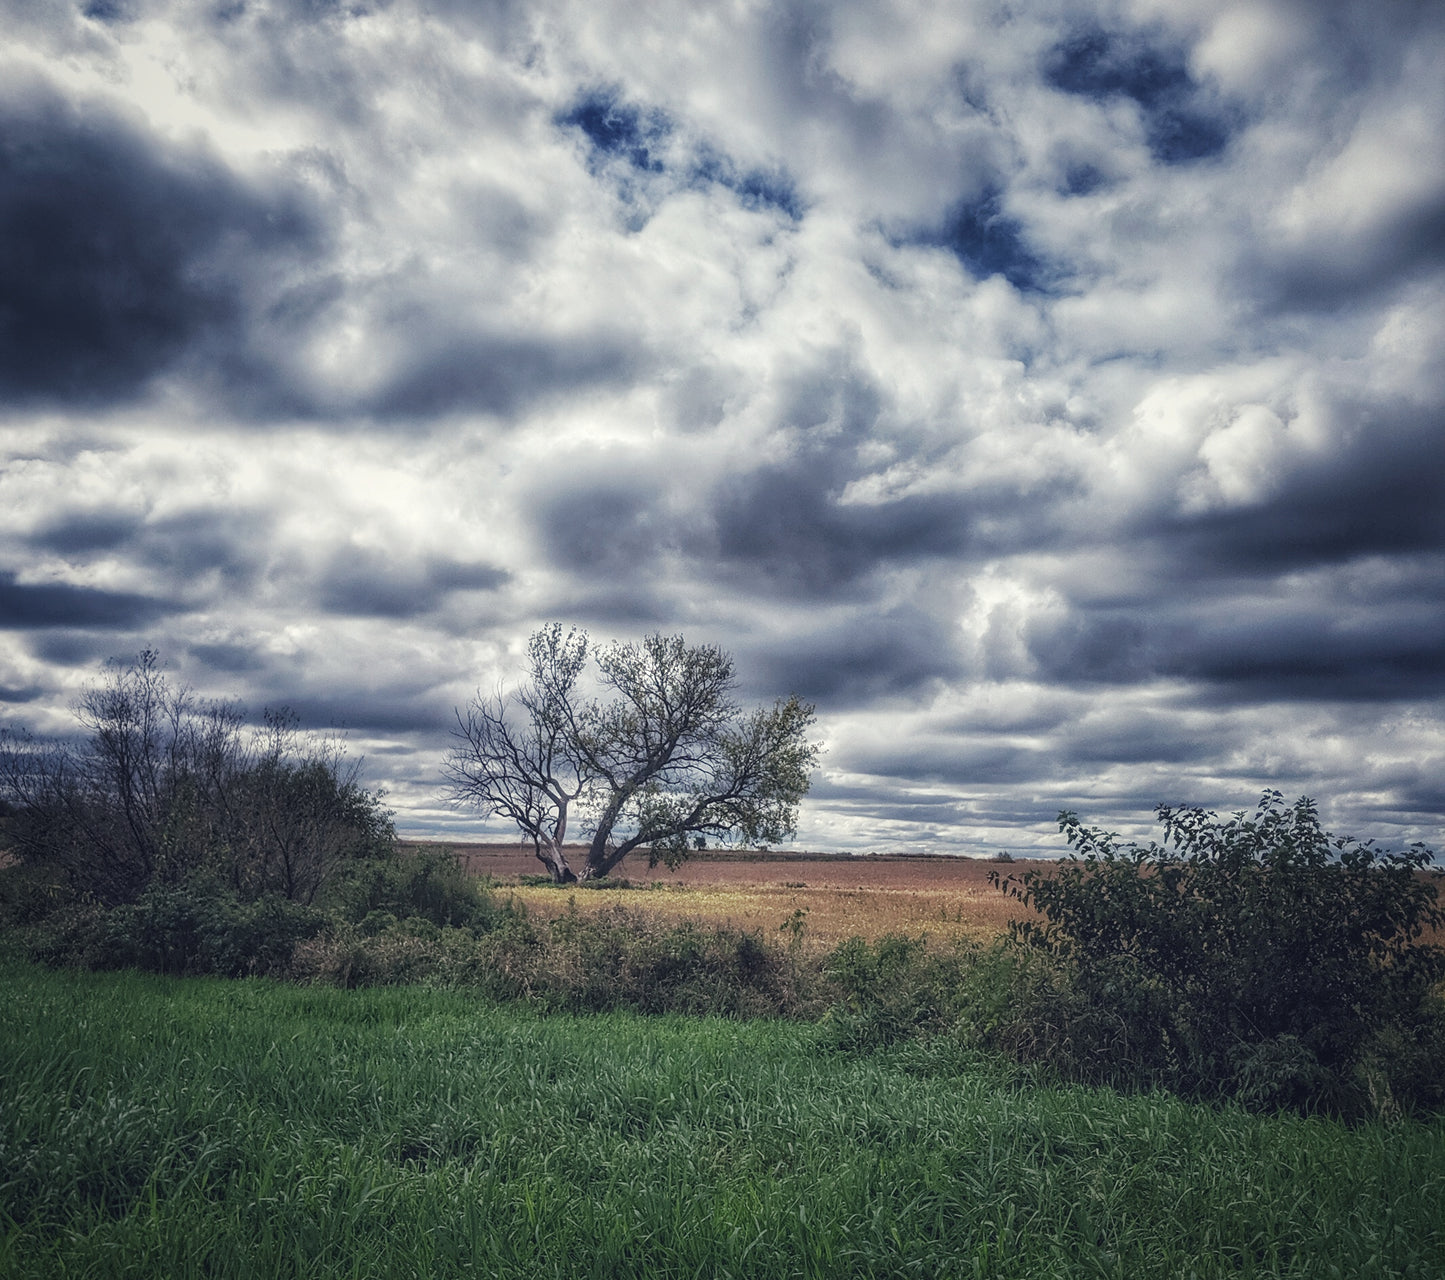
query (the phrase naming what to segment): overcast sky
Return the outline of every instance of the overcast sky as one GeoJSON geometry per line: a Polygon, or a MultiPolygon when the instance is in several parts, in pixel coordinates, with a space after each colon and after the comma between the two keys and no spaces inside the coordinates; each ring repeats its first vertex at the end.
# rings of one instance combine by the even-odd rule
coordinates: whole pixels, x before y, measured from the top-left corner
{"type": "Polygon", "coordinates": [[[679,632],[730,650],[750,701],[796,692],[817,704],[826,753],[799,823],[807,848],[1058,851],[1057,811],[1139,833],[1160,801],[1246,809],[1266,786],[1316,797],[1335,830],[1445,847],[1445,8],[1435,0],[1212,0],[739,3],[620,1],[0,0],[0,719],[48,735],[69,727],[69,704],[106,658],[156,648],[177,681],[344,729],[407,832],[501,835],[442,803],[439,764],[454,706],[516,674],[527,634],[554,618],[606,639],[679,632]]]}

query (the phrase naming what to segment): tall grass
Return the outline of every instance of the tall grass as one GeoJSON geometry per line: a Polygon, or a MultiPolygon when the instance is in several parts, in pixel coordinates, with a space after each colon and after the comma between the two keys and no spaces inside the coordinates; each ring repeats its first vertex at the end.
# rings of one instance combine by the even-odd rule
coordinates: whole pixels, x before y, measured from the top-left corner
{"type": "Polygon", "coordinates": [[[1445,1121],[1353,1126],[1195,1106],[1164,1096],[1047,1087],[938,1038],[861,1056],[824,1051],[821,1031],[803,1024],[609,1014],[581,1017],[486,1005],[464,990],[294,988],[267,983],[49,971],[7,963],[0,1047],[0,1274],[17,1277],[75,1275],[836,1277],[1247,1276],[1437,1277],[1445,1273],[1445,1121]]]}

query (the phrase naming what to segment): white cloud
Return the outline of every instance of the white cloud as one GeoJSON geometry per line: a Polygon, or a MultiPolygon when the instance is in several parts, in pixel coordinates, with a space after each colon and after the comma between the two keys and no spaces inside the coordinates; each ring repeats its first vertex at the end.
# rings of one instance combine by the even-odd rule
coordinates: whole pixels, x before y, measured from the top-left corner
{"type": "MultiPolygon", "coordinates": [[[[530,628],[558,616],[607,634],[676,629],[729,646],[758,697],[783,680],[821,701],[832,752],[803,839],[842,846],[1048,847],[1057,806],[1123,825],[1167,797],[1243,806],[1263,784],[1330,788],[1346,816],[1438,840],[1444,803],[1418,763],[1438,759],[1444,672],[1422,639],[1439,615],[1440,497],[1427,446],[1440,410],[1442,25],[1422,12],[1359,16],[1296,3],[1046,5],[1006,19],[984,4],[581,4],[495,8],[401,3],[319,15],[259,2],[221,22],[157,1],[133,23],[10,20],[7,101],[110,218],[117,269],[137,254],[142,312],[87,277],[71,290],[81,313],[117,317],[47,383],[0,358],[0,595],[14,615],[0,639],[1,710],[46,729],[97,659],[157,643],[198,686],[305,705],[314,720],[348,720],[408,825],[449,824],[430,789],[450,707],[510,669],[530,628]],[[21,70],[79,113],[26,114],[21,70]],[[139,191],[85,148],[95,135],[126,151],[139,191]],[[77,374],[103,358],[120,370],[103,386],[77,374]],[[124,336],[153,321],[158,338],[136,355],[124,336]],[[151,216],[146,183],[170,193],[166,218],[151,216]]],[[[71,199],[57,225],[84,245],[91,213],[71,199]]],[[[1,191],[0,218],[40,190],[34,181],[1,191]]],[[[19,297],[30,268],[1,258],[19,297]]]]}

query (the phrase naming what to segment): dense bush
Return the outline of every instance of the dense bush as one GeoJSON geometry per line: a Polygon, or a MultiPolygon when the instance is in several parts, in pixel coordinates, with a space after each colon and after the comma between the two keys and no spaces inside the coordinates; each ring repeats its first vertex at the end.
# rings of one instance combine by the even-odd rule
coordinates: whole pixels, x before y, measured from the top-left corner
{"type": "Polygon", "coordinates": [[[754,933],[682,923],[662,923],[619,907],[593,915],[571,911],[553,920],[531,921],[518,907],[500,909],[489,930],[439,927],[419,918],[391,920],[374,932],[366,924],[336,928],[298,947],[292,973],[301,980],[356,987],[412,982],[469,987],[498,1000],[522,999],[552,1009],[587,1012],[627,1009],[647,1013],[706,1013],[736,1016],[796,1016],[820,1012],[822,1003],[817,971],[779,944],[754,933]]]}
{"type": "Polygon", "coordinates": [[[230,977],[287,973],[297,944],[322,932],[328,922],[317,909],[272,894],[247,902],[207,876],[176,883],[151,885],[136,902],[116,907],[101,917],[91,958],[92,968],[134,968],[165,974],[205,974],[230,977]]]}
{"type": "Polygon", "coordinates": [[[908,1039],[928,1036],[954,1029],[969,1008],[973,994],[970,976],[980,957],[979,948],[963,944],[948,951],[929,950],[924,938],[889,935],[874,943],[857,936],[848,939],[826,956],[822,973],[839,994],[825,1017],[825,1038],[839,1049],[873,1049],[908,1039]]]}
{"type": "Polygon", "coordinates": [[[317,909],[272,894],[249,901],[240,898],[230,887],[203,872],[179,881],[153,883],[133,902],[107,908],[93,901],[72,903],[14,931],[28,956],[52,965],[107,969],[131,968],[170,975],[210,975],[231,977],[290,974],[295,947],[328,928],[328,918],[317,909]]]}
{"type": "Polygon", "coordinates": [[[1287,808],[1277,792],[1267,792],[1254,813],[1222,821],[1198,808],[1159,807],[1165,844],[1129,845],[1064,813],[1060,827],[1076,855],[1055,869],[1032,869],[993,879],[1043,916],[1012,926],[1014,945],[1051,963],[1031,969],[1014,1011],[995,1028],[996,1037],[1085,1078],[1158,1085],[1197,1094],[1228,1094],[1253,1105],[1355,1112],[1438,1105],[1445,1100],[1445,1024],[1436,985],[1445,973],[1445,951],[1421,942],[1422,932],[1445,921],[1433,884],[1421,873],[1433,856],[1421,847],[1390,854],[1322,830],[1314,804],[1306,798],[1287,808]]]}
{"type": "Polygon", "coordinates": [[[372,933],[381,917],[402,920],[419,917],[438,927],[491,928],[506,908],[497,902],[485,883],[469,873],[454,856],[444,850],[424,849],[411,852],[395,849],[382,856],[355,860],[343,866],[328,887],[323,901],[345,923],[361,925],[369,918],[373,919],[372,933]]]}
{"type": "Polygon", "coordinates": [[[394,843],[391,820],[379,797],[358,785],[358,764],[348,761],[338,742],[302,733],[287,712],[267,712],[261,725],[247,729],[243,711],[233,703],[202,701],[167,681],[152,651],[127,664],[112,663],[103,677],[84,691],[74,708],[80,732],[73,739],[46,741],[0,729],[0,852],[29,868],[45,892],[27,897],[28,913],[85,899],[109,907],[138,902],[153,886],[179,885],[199,875],[215,877],[245,902],[275,896],[311,904],[338,867],[353,859],[378,855],[394,843]]]}

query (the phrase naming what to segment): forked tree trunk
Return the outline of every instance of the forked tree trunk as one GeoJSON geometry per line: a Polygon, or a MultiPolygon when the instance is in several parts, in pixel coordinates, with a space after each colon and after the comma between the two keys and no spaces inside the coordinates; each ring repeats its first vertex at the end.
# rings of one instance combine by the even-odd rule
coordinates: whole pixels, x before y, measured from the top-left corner
{"type": "Polygon", "coordinates": [[[590,848],[580,876],[582,880],[600,879],[609,875],[630,849],[611,849],[605,844],[594,842],[590,848]]]}
{"type": "Polygon", "coordinates": [[[568,864],[561,845],[545,836],[540,836],[536,841],[536,855],[551,876],[554,882],[559,884],[575,882],[578,878],[568,864]]]}

